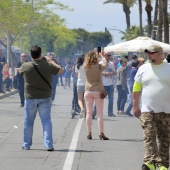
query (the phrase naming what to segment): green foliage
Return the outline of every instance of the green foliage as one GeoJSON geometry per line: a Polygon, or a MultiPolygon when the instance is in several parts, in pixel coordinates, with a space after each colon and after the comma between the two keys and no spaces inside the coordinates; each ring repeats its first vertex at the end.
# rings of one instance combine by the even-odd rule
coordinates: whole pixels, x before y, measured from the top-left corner
{"type": "Polygon", "coordinates": [[[93,50],[95,48],[99,46],[104,47],[112,41],[112,37],[110,33],[108,31],[104,32],[91,32],[93,33],[88,32],[85,30],[81,28],[77,29],[73,29],[73,30],[76,34],[77,40],[76,50],[77,48],[80,52],[82,50],[83,53],[87,53],[89,50],[93,50]]]}
{"type": "Polygon", "coordinates": [[[108,0],[104,2],[104,4],[111,3],[119,3],[125,5],[129,6],[127,7],[132,7],[134,4],[134,2],[135,4],[137,0],[108,0]]]}
{"type": "Polygon", "coordinates": [[[127,29],[123,36],[120,38],[123,40],[127,40],[125,41],[131,40],[138,37],[139,35],[140,37],[140,27],[136,26],[133,26],[129,29],[127,29]]]}

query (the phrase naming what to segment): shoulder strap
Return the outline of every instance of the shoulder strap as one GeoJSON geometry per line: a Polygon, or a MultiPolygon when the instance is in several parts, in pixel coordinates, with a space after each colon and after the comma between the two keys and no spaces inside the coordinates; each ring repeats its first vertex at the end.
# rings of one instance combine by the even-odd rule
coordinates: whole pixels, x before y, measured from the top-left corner
{"type": "Polygon", "coordinates": [[[33,62],[32,64],[37,72],[43,80],[47,83],[50,88],[51,89],[52,89],[51,85],[49,83],[42,75],[34,64],[33,62]]]}
{"type": "Polygon", "coordinates": [[[101,64],[99,64],[99,68],[101,71],[101,64]]]}

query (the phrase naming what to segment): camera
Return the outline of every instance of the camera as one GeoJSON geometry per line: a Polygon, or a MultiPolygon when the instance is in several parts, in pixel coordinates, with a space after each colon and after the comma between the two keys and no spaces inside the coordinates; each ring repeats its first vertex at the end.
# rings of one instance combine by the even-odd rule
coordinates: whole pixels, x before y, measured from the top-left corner
{"type": "Polygon", "coordinates": [[[101,47],[97,47],[97,52],[100,53],[101,53],[101,47]]]}

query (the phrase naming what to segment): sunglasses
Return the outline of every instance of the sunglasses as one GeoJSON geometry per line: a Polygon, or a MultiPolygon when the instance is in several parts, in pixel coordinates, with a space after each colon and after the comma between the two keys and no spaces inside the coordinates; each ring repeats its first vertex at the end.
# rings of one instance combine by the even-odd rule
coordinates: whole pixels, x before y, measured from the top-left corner
{"type": "Polygon", "coordinates": [[[23,57],[27,57],[25,56],[20,56],[23,57]]]}
{"type": "Polygon", "coordinates": [[[112,56],[110,55],[104,55],[110,57],[112,56]]]}

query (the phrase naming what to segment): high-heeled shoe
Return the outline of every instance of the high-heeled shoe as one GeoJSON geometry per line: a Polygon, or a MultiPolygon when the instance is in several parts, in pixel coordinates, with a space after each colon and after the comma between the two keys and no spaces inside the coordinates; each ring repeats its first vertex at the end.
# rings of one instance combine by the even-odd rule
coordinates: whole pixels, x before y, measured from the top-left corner
{"type": "Polygon", "coordinates": [[[92,139],[92,135],[90,131],[87,136],[87,139],[91,140],[92,139]]]}
{"type": "Polygon", "coordinates": [[[105,140],[109,140],[110,139],[103,134],[105,133],[100,133],[99,136],[100,140],[103,140],[101,139],[105,140]]]}

